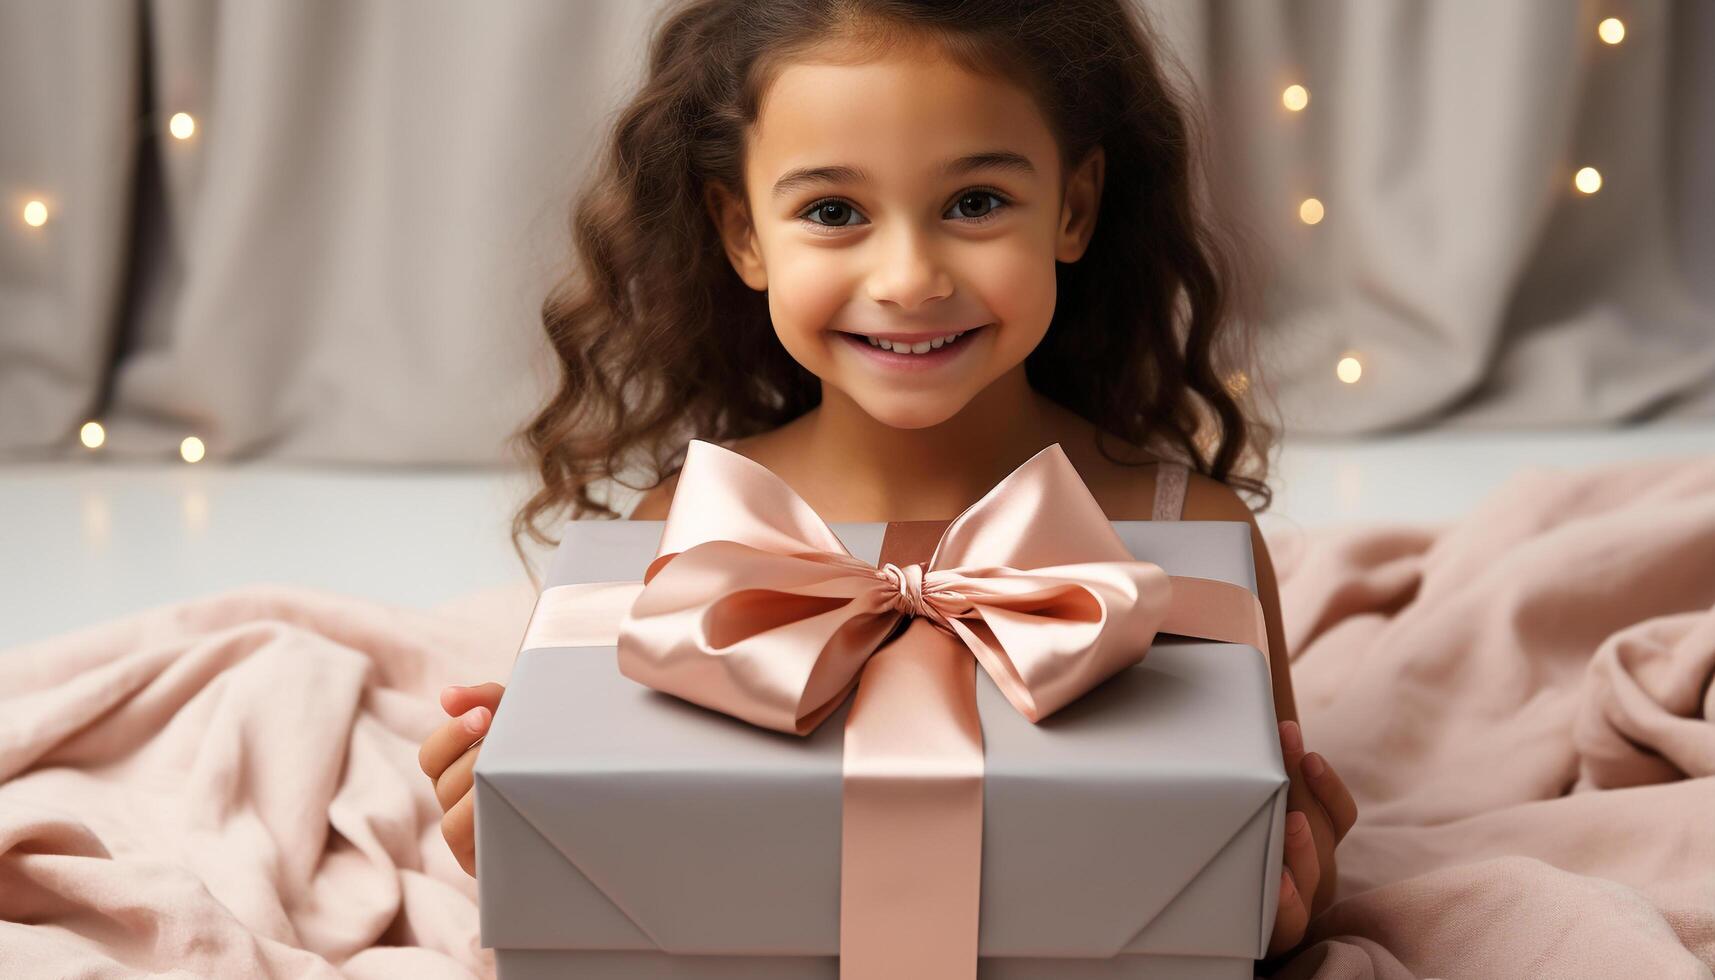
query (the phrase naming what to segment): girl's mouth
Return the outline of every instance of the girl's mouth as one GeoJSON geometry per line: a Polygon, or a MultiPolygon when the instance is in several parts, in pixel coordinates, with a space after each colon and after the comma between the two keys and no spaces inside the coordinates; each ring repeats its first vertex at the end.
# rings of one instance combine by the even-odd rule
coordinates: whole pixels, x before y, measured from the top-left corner
{"type": "Polygon", "coordinates": [[[993,324],[985,324],[978,327],[949,334],[937,339],[910,344],[892,342],[859,334],[840,332],[841,339],[880,367],[892,370],[927,370],[949,363],[958,358],[973,341],[976,335],[993,324]]]}

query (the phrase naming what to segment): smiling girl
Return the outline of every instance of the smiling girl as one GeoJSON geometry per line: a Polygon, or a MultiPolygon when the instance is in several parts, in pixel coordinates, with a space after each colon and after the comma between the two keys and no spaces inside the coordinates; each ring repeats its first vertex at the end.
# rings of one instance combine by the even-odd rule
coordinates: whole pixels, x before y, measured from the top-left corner
{"type": "MultiPolygon", "coordinates": [[[[1229,309],[1230,283],[1198,195],[1187,109],[1167,82],[1155,40],[1122,0],[698,0],[674,5],[652,41],[646,82],[617,119],[607,160],[574,211],[578,270],[545,306],[544,322],[562,374],[559,391],[523,432],[543,485],[517,516],[515,535],[547,541],[537,524],[550,511],[619,516],[589,490],[635,461],[657,476],[629,517],[664,519],[689,439],[716,441],[774,471],[828,522],[951,520],[1037,451],[1058,442],[1111,520],[1175,518],[1250,522],[1290,791],[1284,871],[1270,957],[1290,951],[1335,892],[1334,848],[1357,817],[1352,799],[1326,761],[1302,748],[1271,557],[1237,486],[1267,499],[1265,434],[1227,383],[1219,353],[1245,339],[1229,309]]],[[[442,692],[451,720],[424,742],[420,756],[445,812],[442,831],[466,871],[474,873],[472,767],[503,687],[490,683],[442,692]]]]}

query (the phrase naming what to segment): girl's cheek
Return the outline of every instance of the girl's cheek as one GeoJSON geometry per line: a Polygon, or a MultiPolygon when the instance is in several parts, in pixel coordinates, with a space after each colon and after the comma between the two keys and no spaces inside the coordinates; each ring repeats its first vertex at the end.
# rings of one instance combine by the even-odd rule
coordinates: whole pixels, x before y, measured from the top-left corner
{"type": "Polygon", "coordinates": [[[1030,323],[1042,318],[1044,326],[1055,306],[1055,266],[1052,253],[1021,236],[994,243],[971,274],[983,289],[983,299],[987,299],[999,320],[1030,323]]]}
{"type": "Polygon", "coordinates": [[[1055,266],[1051,251],[1021,235],[991,242],[964,271],[964,281],[970,285],[996,321],[1013,330],[1014,336],[1027,332],[1045,332],[1055,306],[1056,294],[1055,266]]]}
{"type": "Polygon", "coordinates": [[[778,330],[808,337],[839,325],[843,310],[855,299],[859,299],[860,284],[849,265],[836,250],[805,249],[797,253],[782,256],[770,266],[769,285],[770,308],[778,330]]]}

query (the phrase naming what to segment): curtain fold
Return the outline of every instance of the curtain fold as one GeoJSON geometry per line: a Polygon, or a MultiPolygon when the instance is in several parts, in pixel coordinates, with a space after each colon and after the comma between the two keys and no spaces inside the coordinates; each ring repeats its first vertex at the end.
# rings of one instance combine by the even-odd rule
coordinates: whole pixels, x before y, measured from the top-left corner
{"type": "MultiPolygon", "coordinates": [[[[664,0],[229,3],[0,0],[0,181],[6,208],[0,248],[0,456],[73,454],[84,419],[103,419],[112,456],[161,458],[194,433],[213,456],[349,462],[488,464],[507,459],[504,442],[542,397],[552,374],[540,336],[540,301],[567,264],[567,209],[618,105],[641,73],[648,34],[664,0]],[[48,223],[33,229],[18,219],[28,199],[49,204],[48,223]],[[180,111],[197,121],[190,139],[170,136],[167,121],[180,111]]],[[[1514,427],[1715,416],[1715,4],[1661,1],[1139,0],[1205,101],[1216,190],[1265,275],[1262,368],[1290,433],[1357,434],[1407,427],[1514,427]],[[1602,44],[1595,25],[1609,15],[1624,19],[1624,42],[1602,44]],[[1589,165],[1603,175],[1599,193],[1576,192],[1572,173],[1589,165]],[[1281,105],[1286,85],[1305,85],[1310,102],[1296,113],[1281,105]],[[1357,384],[1336,378],[1335,362],[1352,355],[1363,367],[1357,384]],[[1317,225],[1299,220],[1300,203],[1314,196],[1326,213],[1317,225]]]]}
{"type": "Polygon", "coordinates": [[[80,425],[94,414],[102,400],[126,283],[132,184],[137,157],[135,120],[140,102],[136,9],[129,5],[80,0],[51,3],[0,2],[0,285],[0,449],[49,454],[75,442],[80,425]],[[46,210],[39,227],[25,221],[26,208],[33,204],[46,210]]]}

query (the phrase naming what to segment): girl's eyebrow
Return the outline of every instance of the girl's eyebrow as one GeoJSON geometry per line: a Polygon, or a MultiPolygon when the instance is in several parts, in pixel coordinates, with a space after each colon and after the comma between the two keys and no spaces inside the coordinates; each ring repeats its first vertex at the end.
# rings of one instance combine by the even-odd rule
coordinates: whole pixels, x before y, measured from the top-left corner
{"type": "MultiPolygon", "coordinates": [[[[836,183],[862,183],[868,181],[868,174],[859,168],[839,165],[833,166],[794,169],[786,173],[774,184],[772,195],[777,198],[804,186],[825,182],[836,183]]],[[[1028,175],[1037,172],[1027,157],[1011,151],[989,151],[962,156],[943,165],[942,176],[952,176],[979,170],[1006,170],[1028,175]]]]}

